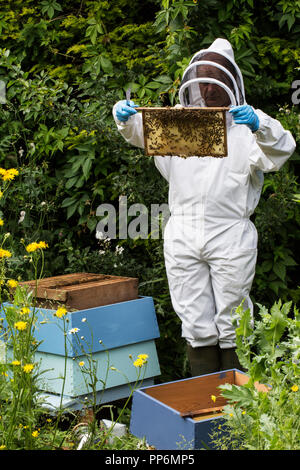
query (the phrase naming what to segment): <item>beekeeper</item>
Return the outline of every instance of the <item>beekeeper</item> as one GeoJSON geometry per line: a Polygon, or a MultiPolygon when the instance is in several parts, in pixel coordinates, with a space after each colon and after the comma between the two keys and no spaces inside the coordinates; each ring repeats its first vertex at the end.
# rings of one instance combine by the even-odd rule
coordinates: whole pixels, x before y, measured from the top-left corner
{"type": "MultiPolygon", "coordinates": [[[[232,47],[227,40],[218,38],[206,49],[201,50],[194,55],[184,73],[179,92],[180,106],[231,107],[226,113],[228,156],[223,158],[201,157],[154,156],[155,165],[169,184],[169,207],[171,215],[164,231],[164,256],[172,304],[182,323],[182,335],[187,341],[187,350],[192,376],[240,367],[235,350],[235,331],[232,321],[232,315],[236,307],[244,300],[244,308],[249,308],[253,313],[253,306],[249,294],[254,276],[257,256],[257,231],[250,219],[258,203],[263,185],[263,173],[279,170],[295,150],[295,142],[290,132],[285,130],[279,122],[258,109],[254,109],[246,103],[243,79],[240,69],[235,62],[232,47]]],[[[136,111],[134,102],[130,102],[128,107],[125,100],[114,104],[113,113],[118,129],[126,141],[138,147],[144,147],[142,114],[136,111]]]]}

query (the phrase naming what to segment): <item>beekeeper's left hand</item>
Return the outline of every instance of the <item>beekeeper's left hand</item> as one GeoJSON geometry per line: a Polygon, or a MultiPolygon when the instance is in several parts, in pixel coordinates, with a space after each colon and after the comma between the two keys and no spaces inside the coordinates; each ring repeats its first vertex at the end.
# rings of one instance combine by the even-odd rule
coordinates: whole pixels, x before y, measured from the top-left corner
{"type": "Polygon", "coordinates": [[[249,105],[243,105],[239,106],[232,106],[229,111],[233,116],[235,124],[246,124],[251,130],[253,132],[257,131],[259,127],[259,119],[253,108],[249,105]]]}

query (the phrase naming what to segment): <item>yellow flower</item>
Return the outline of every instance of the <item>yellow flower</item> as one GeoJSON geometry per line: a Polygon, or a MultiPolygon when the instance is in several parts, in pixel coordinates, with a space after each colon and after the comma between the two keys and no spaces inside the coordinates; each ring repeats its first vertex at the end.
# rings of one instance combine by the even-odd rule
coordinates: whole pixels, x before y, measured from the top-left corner
{"type": "Polygon", "coordinates": [[[67,314],[67,310],[63,307],[59,307],[55,313],[55,315],[59,318],[60,318],[67,314]]]}
{"type": "Polygon", "coordinates": [[[41,249],[45,249],[49,247],[48,244],[47,245],[44,241],[40,241],[38,244],[38,248],[41,249]]]}
{"type": "Polygon", "coordinates": [[[20,311],[20,315],[26,315],[30,313],[30,308],[26,307],[23,307],[20,311]]]}
{"type": "Polygon", "coordinates": [[[43,241],[39,241],[41,242],[33,242],[28,245],[27,244],[26,251],[30,253],[36,251],[38,249],[43,249],[48,248],[48,244],[47,244],[43,241]]]}
{"type": "Polygon", "coordinates": [[[8,172],[9,173],[12,175],[14,176],[12,177],[19,175],[19,171],[17,169],[11,168],[13,169],[9,169],[8,172]]]}
{"type": "Polygon", "coordinates": [[[22,363],[18,360],[14,360],[13,362],[12,360],[12,365],[16,365],[16,366],[21,364],[22,363]]]}
{"type": "Polygon", "coordinates": [[[11,288],[13,288],[17,287],[18,283],[18,281],[11,279],[7,281],[7,285],[11,288]]]}
{"type": "Polygon", "coordinates": [[[297,392],[299,389],[300,388],[296,385],[293,385],[291,388],[291,389],[293,392],[297,392]]]}
{"type": "MultiPolygon", "coordinates": [[[[137,360],[133,362],[133,365],[136,367],[142,367],[147,361],[148,355],[146,354],[139,354],[137,360]]],[[[133,356],[129,355],[130,358],[133,356]]]]}
{"type": "Polygon", "coordinates": [[[33,370],[34,366],[34,364],[33,364],[27,363],[29,364],[25,364],[23,367],[23,369],[25,373],[29,373],[33,370]]]}
{"type": "Polygon", "coordinates": [[[7,250],[5,250],[1,248],[0,249],[0,258],[9,257],[13,256],[10,254],[12,253],[7,250]]]}
{"type": "Polygon", "coordinates": [[[14,327],[20,331],[22,331],[26,329],[27,327],[27,322],[21,321],[19,321],[14,323],[14,327]]]}
{"type": "Polygon", "coordinates": [[[38,438],[39,432],[36,430],[32,432],[32,436],[36,438],[37,436],[38,438]]]}
{"type": "Polygon", "coordinates": [[[148,355],[146,354],[139,354],[138,357],[139,358],[146,362],[146,361],[148,357],[148,355]]]}
{"type": "Polygon", "coordinates": [[[3,450],[7,447],[5,445],[0,445],[0,450],[3,450]]]}
{"type": "Polygon", "coordinates": [[[80,361],[79,364],[80,367],[84,366],[85,362],[84,364],[84,361],[80,361]]]}
{"type": "Polygon", "coordinates": [[[211,395],[211,399],[214,403],[215,402],[217,398],[216,397],[215,395],[211,395]]]}
{"type": "Polygon", "coordinates": [[[34,243],[30,243],[28,246],[27,244],[26,251],[30,253],[31,252],[36,251],[38,248],[38,244],[36,242],[32,242],[34,243]]]}
{"type": "Polygon", "coordinates": [[[136,367],[142,367],[144,363],[144,361],[142,359],[138,358],[137,360],[133,362],[133,365],[136,367]]]}
{"type": "Polygon", "coordinates": [[[0,226],[3,226],[4,225],[4,221],[0,218],[0,226]]]}
{"type": "Polygon", "coordinates": [[[15,179],[13,178],[19,174],[18,170],[14,169],[14,168],[6,170],[7,169],[0,168],[0,175],[4,181],[15,179]]]}

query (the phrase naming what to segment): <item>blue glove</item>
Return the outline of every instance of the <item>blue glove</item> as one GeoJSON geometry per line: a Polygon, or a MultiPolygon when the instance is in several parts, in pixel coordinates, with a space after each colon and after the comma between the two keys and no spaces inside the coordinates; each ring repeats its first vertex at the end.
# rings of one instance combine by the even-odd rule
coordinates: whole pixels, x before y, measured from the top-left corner
{"type": "Polygon", "coordinates": [[[137,112],[134,108],[139,106],[132,101],[129,102],[129,105],[127,105],[127,101],[126,100],[122,100],[117,104],[116,111],[116,116],[118,120],[122,122],[126,122],[129,118],[132,115],[137,113],[137,112]]]}
{"type": "Polygon", "coordinates": [[[233,115],[234,121],[235,123],[240,124],[246,124],[251,130],[253,132],[257,131],[259,127],[259,119],[257,115],[251,106],[247,105],[243,105],[239,106],[232,106],[229,111],[233,115]]]}

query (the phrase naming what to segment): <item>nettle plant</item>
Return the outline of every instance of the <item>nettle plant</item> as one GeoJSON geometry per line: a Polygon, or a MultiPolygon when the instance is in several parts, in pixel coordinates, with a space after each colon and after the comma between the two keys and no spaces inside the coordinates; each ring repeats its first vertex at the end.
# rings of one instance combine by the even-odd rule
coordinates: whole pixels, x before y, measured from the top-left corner
{"type": "Polygon", "coordinates": [[[241,364],[249,378],[249,382],[243,386],[239,386],[227,384],[220,386],[221,394],[227,399],[228,403],[225,407],[225,425],[220,427],[229,431],[216,439],[218,448],[224,448],[259,450],[289,450],[300,449],[300,424],[299,420],[300,406],[299,381],[300,373],[300,316],[297,307],[292,308],[292,302],[283,303],[280,299],[269,310],[260,304],[257,318],[253,323],[249,309],[244,310],[242,304],[237,308],[234,320],[236,325],[237,347],[237,353],[241,364]],[[257,382],[267,385],[268,391],[259,391],[254,387],[257,382]]]}

